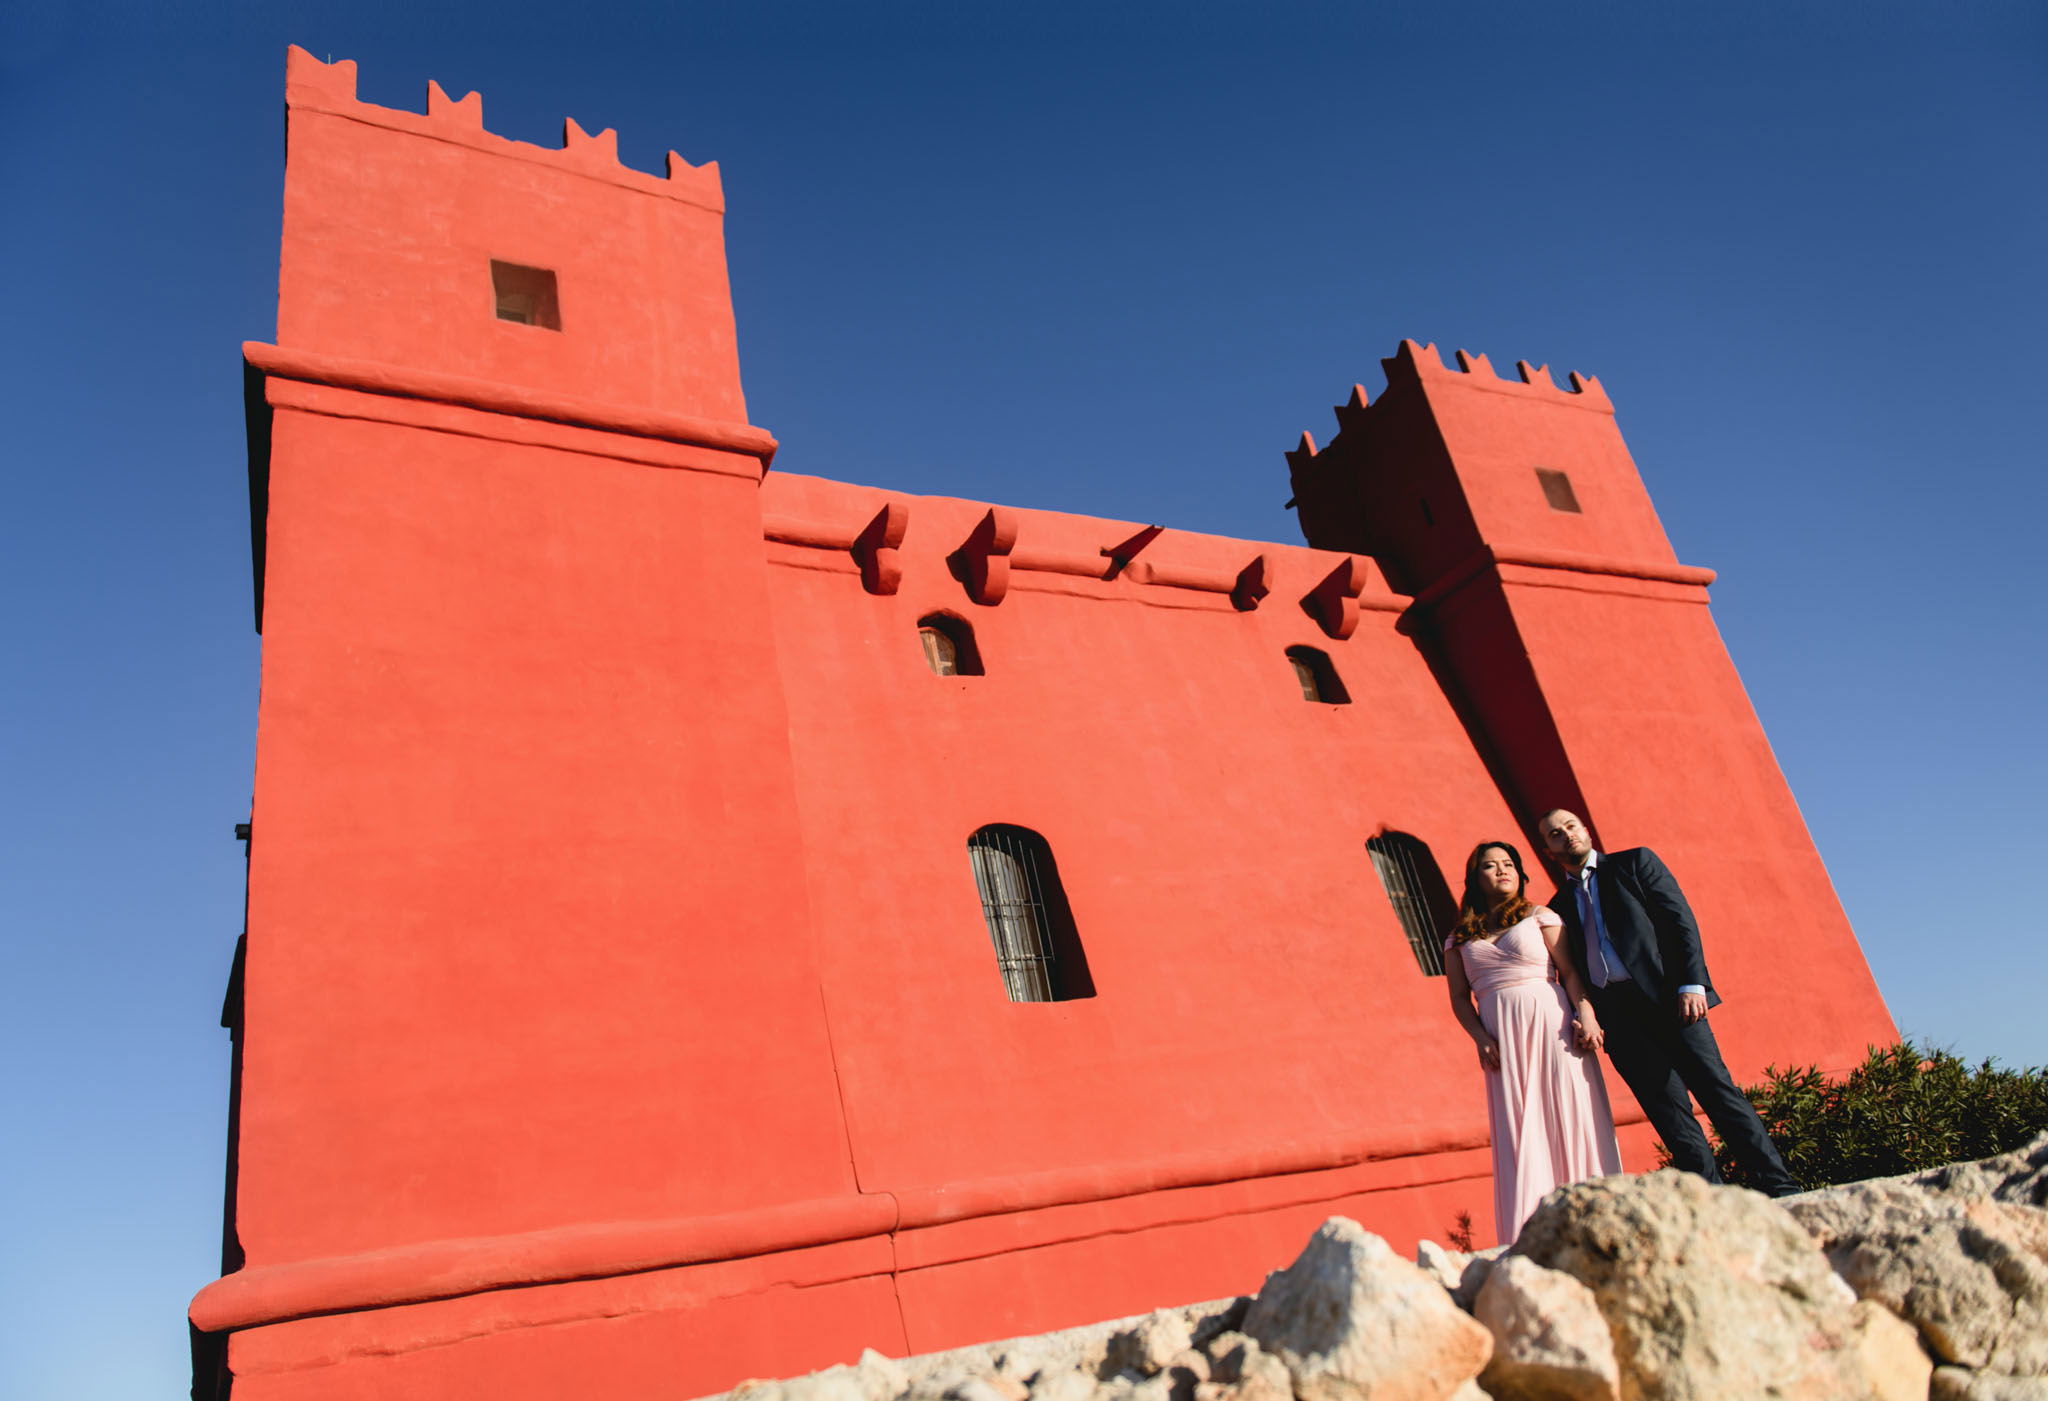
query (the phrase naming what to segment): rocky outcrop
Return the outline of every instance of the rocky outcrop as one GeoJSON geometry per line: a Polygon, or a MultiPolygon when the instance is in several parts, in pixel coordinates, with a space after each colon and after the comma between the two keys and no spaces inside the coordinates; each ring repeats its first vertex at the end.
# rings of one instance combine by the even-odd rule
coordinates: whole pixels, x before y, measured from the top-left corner
{"type": "Polygon", "coordinates": [[[1594,1293],[1575,1278],[1518,1255],[1506,1258],[1488,1272],[1475,1300],[1474,1315],[1494,1338],[1493,1354],[1480,1380],[1485,1390],[1496,1398],[1524,1398],[1528,1401],[1618,1401],[1620,1380],[1612,1339],[1594,1293]]]}
{"type": "Polygon", "coordinates": [[[1864,1301],[1877,1303],[1910,1323],[1940,1367],[1934,1392],[1957,1397],[2038,1396],[2048,1401],[2048,1209],[2048,1133],[2026,1148],[2000,1157],[1909,1176],[1837,1187],[1792,1201],[1787,1209],[1820,1247],[1836,1274],[1864,1301]]]}
{"type": "Polygon", "coordinates": [[[1616,1177],[1572,1185],[1551,1195],[1530,1218],[1512,1253],[1571,1276],[1591,1290],[1611,1336],[1626,1396],[1692,1401],[1716,1398],[1796,1397],[1915,1401],[1925,1396],[1931,1367],[1908,1326],[1881,1308],[1857,1299],[1790,1215],[1757,1192],[1711,1185],[1691,1174],[1667,1170],[1636,1178],[1616,1177]]]}
{"type": "Polygon", "coordinates": [[[1340,1217],[1324,1222],[1292,1265],[1270,1277],[1247,1311],[1243,1331],[1284,1362],[1299,1401],[1437,1401],[1454,1395],[1480,1373],[1492,1351],[1492,1335],[1455,1305],[1440,1285],[1353,1221],[1340,1217]]]}
{"type": "Polygon", "coordinates": [[[1783,1203],[1672,1171],[1575,1184],[1548,1197],[1511,1248],[1468,1255],[1424,1241],[1412,1265],[1350,1219],[1330,1218],[1288,1268],[1273,1273],[1256,1296],[1159,1311],[1146,1316],[898,1361],[869,1352],[856,1363],[788,1381],[747,1383],[729,1401],[1487,1401],[1853,1401],[2048,1401],[2048,1134],[2026,1149],[1991,1160],[1814,1193],[1783,1203]]]}

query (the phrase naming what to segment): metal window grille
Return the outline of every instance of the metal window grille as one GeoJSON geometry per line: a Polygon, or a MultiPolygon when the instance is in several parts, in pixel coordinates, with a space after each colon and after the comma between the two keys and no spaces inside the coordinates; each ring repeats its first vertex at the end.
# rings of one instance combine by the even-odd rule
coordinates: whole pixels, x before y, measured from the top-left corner
{"type": "Polygon", "coordinates": [[[1041,836],[1026,829],[1008,826],[987,826],[973,833],[968,842],[971,865],[1006,992],[1012,1002],[1053,1001],[1059,998],[1050,906],[1047,897],[1047,874],[1052,868],[1049,849],[1041,836]]]}
{"type": "Polygon", "coordinates": [[[1424,878],[1424,862],[1433,873],[1434,861],[1421,841],[1402,833],[1390,833],[1368,839],[1366,844],[1370,857],[1420,968],[1427,976],[1441,976],[1444,972],[1442,945],[1447,931],[1428,897],[1429,887],[1424,878]]]}

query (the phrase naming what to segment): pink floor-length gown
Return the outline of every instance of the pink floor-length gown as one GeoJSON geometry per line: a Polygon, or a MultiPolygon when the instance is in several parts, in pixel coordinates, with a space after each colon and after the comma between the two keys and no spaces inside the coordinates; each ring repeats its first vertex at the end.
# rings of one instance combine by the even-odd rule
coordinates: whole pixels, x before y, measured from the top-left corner
{"type": "Polygon", "coordinates": [[[1543,1197],[1561,1185],[1622,1170],[1609,1101],[1593,1054],[1576,1051],[1572,1038],[1569,1005],[1561,984],[1552,980],[1550,962],[1541,927],[1560,922],[1554,912],[1542,908],[1489,941],[1476,939],[1449,950],[1462,958],[1482,1021],[1500,1048],[1500,1070],[1486,1072],[1493,1161],[1496,1228],[1500,1242],[1511,1243],[1543,1197]]]}

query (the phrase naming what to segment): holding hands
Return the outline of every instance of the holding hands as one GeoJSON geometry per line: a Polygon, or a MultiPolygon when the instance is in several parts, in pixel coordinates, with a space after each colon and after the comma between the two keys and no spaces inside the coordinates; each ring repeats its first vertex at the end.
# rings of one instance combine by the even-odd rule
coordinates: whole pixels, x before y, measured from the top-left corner
{"type": "Polygon", "coordinates": [[[1604,1047],[1604,1034],[1593,1011],[1590,999],[1581,998],[1572,1017],[1574,1045],[1584,1052],[1597,1052],[1604,1047]]]}

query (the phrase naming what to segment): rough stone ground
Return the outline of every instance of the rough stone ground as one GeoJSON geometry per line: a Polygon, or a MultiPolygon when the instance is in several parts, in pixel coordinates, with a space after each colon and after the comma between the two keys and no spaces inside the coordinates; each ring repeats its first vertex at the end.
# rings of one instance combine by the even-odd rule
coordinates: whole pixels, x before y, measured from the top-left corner
{"type": "Polygon", "coordinates": [[[1999,1158],[1815,1192],[1783,1203],[1672,1171],[1578,1183],[1548,1197],[1510,1248],[1468,1256],[1424,1241],[1413,1264],[1346,1217],[1326,1220],[1291,1265],[1270,1275],[1257,1295],[895,1361],[870,1350],[856,1363],[789,1380],[745,1382],[723,1401],[1486,1401],[1922,1401],[2048,1401],[2048,1133],[1999,1158]]]}

